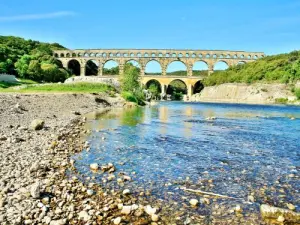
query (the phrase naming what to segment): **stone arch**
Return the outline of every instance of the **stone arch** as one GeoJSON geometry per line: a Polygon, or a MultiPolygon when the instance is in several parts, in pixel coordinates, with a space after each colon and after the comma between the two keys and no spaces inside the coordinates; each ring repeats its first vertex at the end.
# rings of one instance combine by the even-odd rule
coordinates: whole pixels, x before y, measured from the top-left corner
{"type": "Polygon", "coordinates": [[[181,54],[180,52],[178,55],[179,58],[182,58],[183,56],[182,52],[181,54]]]}
{"type": "Polygon", "coordinates": [[[100,53],[96,53],[95,57],[96,56],[98,58],[99,58],[103,55],[100,53]]]}
{"type": "Polygon", "coordinates": [[[107,53],[103,52],[105,53],[102,53],[102,57],[105,58],[107,57],[107,53]]]}
{"type": "Polygon", "coordinates": [[[175,58],[177,57],[177,54],[176,53],[172,53],[172,57],[175,58]]]}
{"type": "Polygon", "coordinates": [[[157,60],[151,60],[147,62],[145,66],[145,75],[162,75],[162,67],[159,61],[157,60]]]}
{"type": "Polygon", "coordinates": [[[212,58],[215,59],[217,59],[217,54],[213,54],[212,58]]]}
{"type": "Polygon", "coordinates": [[[57,53],[56,54],[55,52],[54,57],[58,58],[59,57],[57,53]]]}
{"type": "Polygon", "coordinates": [[[70,53],[67,53],[66,56],[68,58],[70,58],[70,53]]]}
{"type": "Polygon", "coordinates": [[[76,57],[76,53],[72,53],[72,57],[76,57]]]}
{"type": "Polygon", "coordinates": [[[148,53],[144,53],[144,57],[149,57],[149,54],[148,53]]]}
{"type": "Polygon", "coordinates": [[[163,55],[164,54],[160,53],[159,52],[158,57],[163,57],[163,55]]]}
{"type": "Polygon", "coordinates": [[[230,59],[231,57],[230,53],[229,55],[228,53],[226,56],[227,59],[230,59]]]}
{"type": "Polygon", "coordinates": [[[103,70],[102,68],[103,74],[104,75],[119,75],[119,63],[117,61],[110,59],[106,61],[105,62],[103,65],[103,70]]]}
{"type": "Polygon", "coordinates": [[[60,57],[64,57],[64,53],[62,53],[61,52],[60,57]]]}
{"type": "Polygon", "coordinates": [[[206,55],[206,58],[210,58],[211,56],[208,52],[206,55]]]}
{"type": "Polygon", "coordinates": [[[170,56],[169,52],[168,54],[167,52],[165,55],[166,58],[169,58],[170,56]]]}
{"type": "Polygon", "coordinates": [[[183,80],[179,79],[173,79],[168,85],[166,90],[166,94],[171,96],[171,99],[174,100],[182,100],[184,94],[185,95],[186,95],[188,91],[187,89],[187,85],[183,80]]]}
{"type": "Polygon", "coordinates": [[[156,99],[159,98],[160,94],[162,91],[162,84],[156,79],[152,79],[148,80],[145,84],[145,88],[151,92],[154,98],[155,97],[156,99]]]}
{"type": "Polygon", "coordinates": [[[189,52],[188,54],[187,52],[185,55],[186,58],[189,58],[190,56],[189,52]]]}
{"type": "Polygon", "coordinates": [[[156,57],[156,55],[157,54],[153,53],[152,52],[151,57],[156,57]]]}
{"type": "Polygon", "coordinates": [[[198,56],[199,58],[203,58],[203,54],[201,52],[198,56]]]}
{"type": "Polygon", "coordinates": [[[203,90],[204,86],[204,85],[201,80],[200,80],[196,82],[193,87],[193,94],[195,94],[199,93],[203,90]]]}
{"type": "Polygon", "coordinates": [[[78,75],[80,75],[81,67],[80,62],[78,60],[74,59],[73,59],[67,62],[69,63],[67,65],[68,69],[72,75],[80,76],[78,75]]]}
{"type": "Polygon", "coordinates": [[[191,57],[194,58],[196,58],[196,54],[194,52],[191,57]]]}
{"type": "Polygon", "coordinates": [[[258,59],[258,56],[257,55],[254,55],[253,59],[256,59],[254,60],[258,59]]]}
{"type": "Polygon", "coordinates": [[[252,58],[250,54],[249,56],[248,54],[247,59],[251,59],[252,58]]]}
{"type": "Polygon", "coordinates": [[[95,57],[95,53],[90,53],[89,57],[95,57]]]}
{"type": "Polygon", "coordinates": [[[240,54],[240,59],[244,59],[245,57],[243,53],[241,56],[240,54]]]}
{"type": "Polygon", "coordinates": [[[114,57],[114,54],[113,53],[109,53],[109,57],[112,58],[114,57]]]}
{"type": "Polygon", "coordinates": [[[196,61],[193,65],[193,76],[206,76],[208,75],[209,67],[208,63],[206,61],[200,60],[198,61],[196,61]]]}
{"type": "Polygon", "coordinates": [[[89,57],[89,53],[84,53],[83,57],[84,56],[85,57],[89,57]]]}
{"type": "Polygon", "coordinates": [[[94,76],[98,74],[99,64],[100,63],[95,60],[91,59],[87,61],[85,65],[85,75],[88,76],[94,76]]]}
{"type": "Polygon", "coordinates": [[[213,67],[213,70],[216,71],[224,70],[228,69],[229,66],[227,62],[222,60],[221,60],[217,62],[216,62],[213,67]]]}
{"type": "Polygon", "coordinates": [[[183,62],[179,60],[176,60],[172,61],[168,64],[166,73],[167,75],[178,76],[187,76],[187,65],[183,62]]]}
{"type": "Polygon", "coordinates": [[[137,53],[137,57],[140,57],[138,58],[142,57],[142,54],[141,53],[137,53]]]}

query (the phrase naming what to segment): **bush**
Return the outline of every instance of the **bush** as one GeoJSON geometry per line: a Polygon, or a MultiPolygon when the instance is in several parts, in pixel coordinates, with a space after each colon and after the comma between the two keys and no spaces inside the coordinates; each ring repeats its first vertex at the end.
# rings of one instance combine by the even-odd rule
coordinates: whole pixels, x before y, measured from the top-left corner
{"type": "Polygon", "coordinates": [[[294,92],[298,100],[300,100],[300,88],[296,88],[295,87],[294,92]]]}
{"type": "Polygon", "coordinates": [[[276,98],[275,101],[276,104],[286,104],[288,101],[288,99],[286,98],[276,98]]]}
{"type": "Polygon", "coordinates": [[[138,102],[137,98],[132,94],[134,93],[128,92],[122,92],[121,96],[127,101],[130,102],[138,103],[138,102]]]}

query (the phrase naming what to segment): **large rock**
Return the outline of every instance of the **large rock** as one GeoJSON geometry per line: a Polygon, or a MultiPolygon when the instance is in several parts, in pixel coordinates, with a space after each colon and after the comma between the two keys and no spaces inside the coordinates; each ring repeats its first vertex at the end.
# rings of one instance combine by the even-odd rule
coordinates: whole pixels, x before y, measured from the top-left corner
{"type": "Polygon", "coordinates": [[[36,119],[32,121],[30,126],[31,128],[31,129],[35,130],[39,130],[43,129],[44,125],[44,121],[40,119],[36,119]]]}
{"type": "Polygon", "coordinates": [[[284,219],[284,221],[292,223],[300,223],[300,213],[295,212],[287,209],[284,209],[267,205],[266,204],[262,204],[260,207],[260,211],[263,218],[268,219],[276,219],[276,221],[279,217],[283,217],[284,219]]]}
{"type": "Polygon", "coordinates": [[[32,185],[30,192],[32,197],[35,198],[40,198],[41,191],[41,187],[39,182],[36,182],[36,183],[32,185]]]}

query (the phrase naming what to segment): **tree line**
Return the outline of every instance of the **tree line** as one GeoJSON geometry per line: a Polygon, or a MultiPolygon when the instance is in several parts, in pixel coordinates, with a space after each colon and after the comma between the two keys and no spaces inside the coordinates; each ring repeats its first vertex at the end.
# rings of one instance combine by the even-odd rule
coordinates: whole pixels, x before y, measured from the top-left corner
{"type": "Polygon", "coordinates": [[[0,36],[0,73],[5,73],[15,75],[20,78],[29,79],[40,82],[58,82],[63,81],[70,76],[70,72],[68,70],[64,69],[60,61],[53,57],[53,50],[65,49],[66,48],[57,43],[50,44],[37,41],[30,40],[26,40],[22,38],[11,36],[0,36]]]}

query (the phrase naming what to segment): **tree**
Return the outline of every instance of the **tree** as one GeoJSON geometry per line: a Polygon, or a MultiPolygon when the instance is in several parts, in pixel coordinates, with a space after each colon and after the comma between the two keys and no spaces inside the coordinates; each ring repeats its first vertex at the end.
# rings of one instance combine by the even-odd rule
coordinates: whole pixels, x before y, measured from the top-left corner
{"type": "Polygon", "coordinates": [[[132,92],[140,88],[139,79],[139,72],[138,68],[134,66],[130,63],[126,63],[128,64],[125,64],[124,72],[120,79],[121,85],[123,91],[127,91],[132,92]]]}

